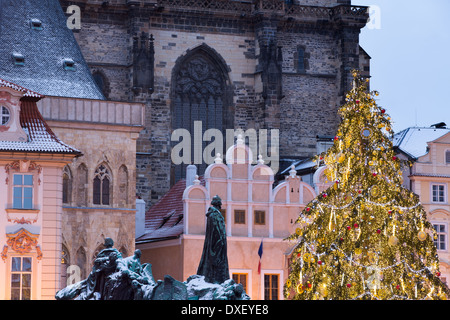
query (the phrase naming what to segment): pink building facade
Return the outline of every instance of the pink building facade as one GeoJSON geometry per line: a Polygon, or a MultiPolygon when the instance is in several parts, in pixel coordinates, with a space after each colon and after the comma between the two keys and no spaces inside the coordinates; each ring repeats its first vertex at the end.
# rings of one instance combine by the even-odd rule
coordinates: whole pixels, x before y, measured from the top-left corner
{"type": "Polygon", "coordinates": [[[141,260],[152,263],[155,279],[162,279],[166,273],[181,281],[185,281],[191,275],[196,274],[202,252],[206,222],[206,212],[213,196],[218,195],[222,200],[222,210],[226,225],[230,278],[243,284],[247,293],[253,299],[259,300],[272,299],[283,299],[282,289],[284,282],[288,275],[288,257],[294,244],[284,240],[297,229],[295,222],[304,206],[316,197],[316,192],[310,185],[302,181],[293,169],[285,180],[274,188],[274,171],[260,159],[256,165],[252,165],[253,157],[252,151],[238,138],[237,143],[228,150],[224,160],[218,155],[214,163],[208,166],[201,179],[197,175],[195,166],[188,166],[186,179],[175,185],[161,201],[150,209],[146,217],[146,232],[137,239],[136,246],[144,252],[141,260]],[[262,244],[262,255],[257,254],[262,244]]]}
{"type": "Polygon", "coordinates": [[[35,103],[44,96],[14,84],[0,79],[0,220],[0,248],[1,252],[0,269],[0,300],[35,300],[54,299],[56,291],[61,288],[62,206],[62,168],[82,153],[58,139],[43,119],[35,103]]]}

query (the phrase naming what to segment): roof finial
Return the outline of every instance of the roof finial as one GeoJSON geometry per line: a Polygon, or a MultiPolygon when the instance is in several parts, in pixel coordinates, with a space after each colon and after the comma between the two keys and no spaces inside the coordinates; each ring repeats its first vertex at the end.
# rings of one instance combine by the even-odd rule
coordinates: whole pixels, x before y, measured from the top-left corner
{"type": "Polygon", "coordinates": [[[194,185],[199,185],[200,183],[199,177],[200,176],[196,175],[195,176],[194,182],[193,180],[194,185]]]}
{"type": "Polygon", "coordinates": [[[238,134],[236,144],[238,145],[242,145],[244,142],[243,138],[242,140],[242,135],[240,134],[238,134]]]}
{"type": "Polygon", "coordinates": [[[264,161],[262,156],[261,153],[258,157],[258,163],[260,164],[264,164],[264,161]]]}
{"type": "Polygon", "coordinates": [[[289,172],[291,177],[295,177],[297,172],[296,173],[295,166],[293,165],[291,165],[291,170],[289,172]]]}
{"type": "Polygon", "coordinates": [[[214,161],[216,164],[220,164],[224,162],[223,161],[221,157],[221,155],[222,154],[218,153],[216,155],[216,159],[215,157],[214,161]]]}

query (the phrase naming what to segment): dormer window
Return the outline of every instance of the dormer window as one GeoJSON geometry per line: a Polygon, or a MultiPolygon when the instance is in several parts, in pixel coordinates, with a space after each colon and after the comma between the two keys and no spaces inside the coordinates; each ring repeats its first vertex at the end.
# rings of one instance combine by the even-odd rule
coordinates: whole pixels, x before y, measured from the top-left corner
{"type": "Polygon", "coordinates": [[[65,59],[63,62],[63,66],[65,70],[71,71],[75,71],[75,62],[71,59],[65,59]]]}
{"type": "Polygon", "coordinates": [[[42,22],[38,19],[32,19],[30,23],[31,24],[31,28],[34,30],[41,30],[43,29],[42,24],[42,22]]]}
{"type": "Polygon", "coordinates": [[[24,65],[24,56],[21,54],[17,53],[13,53],[12,58],[13,56],[13,61],[15,65],[22,66],[24,65]]]}
{"type": "Polygon", "coordinates": [[[11,117],[10,112],[8,108],[4,106],[1,106],[0,109],[0,125],[5,125],[9,122],[10,118],[11,117]]]}

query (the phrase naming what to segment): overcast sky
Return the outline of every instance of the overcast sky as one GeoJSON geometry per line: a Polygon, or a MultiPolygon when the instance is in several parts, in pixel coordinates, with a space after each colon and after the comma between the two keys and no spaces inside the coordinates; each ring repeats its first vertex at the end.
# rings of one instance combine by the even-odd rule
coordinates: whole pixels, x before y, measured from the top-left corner
{"type": "Polygon", "coordinates": [[[445,122],[450,128],[450,0],[352,0],[352,5],[360,5],[371,6],[371,21],[362,31],[360,37],[360,44],[371,57],[371,89],[380,92],[378,104],[384,107],[391,116],[394,131],[396,132],[415,125],[428,127],[434,123],[445,122]]]}

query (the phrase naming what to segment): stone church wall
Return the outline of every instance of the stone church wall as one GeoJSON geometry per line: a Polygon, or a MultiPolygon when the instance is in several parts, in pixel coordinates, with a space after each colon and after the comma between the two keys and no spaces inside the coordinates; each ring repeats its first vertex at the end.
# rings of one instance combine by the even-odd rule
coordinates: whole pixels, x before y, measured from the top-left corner
{"type": "Polygon", "coordinates": [[[364,26],[366,18],[364,8],[333,7],[337,5],[350,5],[350,0],[298,0],[289,7],[282,1],[246,1],[236,2],[219,0],[207,4],[196,0],[188,7],[181,1],[157,0],[128,2],[116,0],[104,5],[99,1],[61,1],[64,10],[70,3],[81,7],[81,28],[75,34],[85,58],[92,70],[103,75],[105,80],[105,89],[108,99],[140,102],[145,103],[145,125],[137,142],[136,167],[136,192],[150,205],[158,200],[169,188],[175,179],[170,156],[174,114],[172,96],[174,88],[173,71],[189,52],[199,46],[205,45],[229,68],[226,75],[232,88],[232,107],[234,128],[280,129],[280,158],[296,158],[309,157],[316,152],[316,136],[333,136],[339,121],[336,111],[349,84],[351,68],[359,68],[359,29],[364,26]],[[133,37],[139,37],[143,32],[153,36],[154,58],[153,87],[149,92],[136,91],[133,87],[133,37]],[[275,51],[281,46],[281,70],[276,74],[268,74],[268,63],[262,51],[263,45],[274,44],[275,51]],[[304,49],[304,70],[299,70],[299,47],[304,49]],[[270,79],[274,81],[275,87],[267,84],[270,79]],[[331,13],[335,20],[328,20],[331,13]]]}

